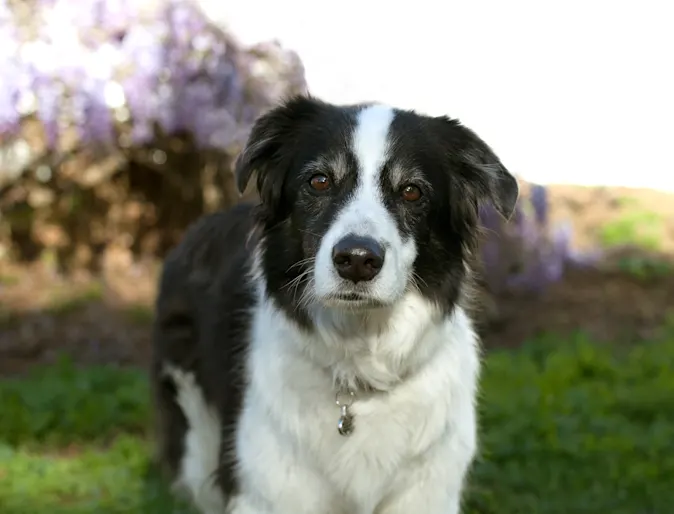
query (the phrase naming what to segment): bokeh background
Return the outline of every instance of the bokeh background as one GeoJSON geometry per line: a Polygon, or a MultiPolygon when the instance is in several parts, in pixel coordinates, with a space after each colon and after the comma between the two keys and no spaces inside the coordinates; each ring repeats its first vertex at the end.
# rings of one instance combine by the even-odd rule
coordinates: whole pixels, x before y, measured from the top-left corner
{"type": "Polygon", "coordinates": [[[429,113],[458,116],[487,140],[521,181],[523,193],[516,216],[508,226],[485,207],[478,325],[485,342],[485,364],[480,411],[482,448],[468,487],[465,510],[469,514],[671,514],[674,503],[674,172],[669,154],[674,128],[671,9],[667,2],[473,2],[441,4],[421,1],[393,6],[377,0],[324,5],[297,0],[227,3],[213,0],[0,0],[0,514],[168,513],[191,512],[168,493],[153,464],[147,377],[152,306],[161,258],[196,217],[241,201],[233,186],[232,166],[254,119],[285,95],[308,90],[335,102],[379,100],[429,113]]]}

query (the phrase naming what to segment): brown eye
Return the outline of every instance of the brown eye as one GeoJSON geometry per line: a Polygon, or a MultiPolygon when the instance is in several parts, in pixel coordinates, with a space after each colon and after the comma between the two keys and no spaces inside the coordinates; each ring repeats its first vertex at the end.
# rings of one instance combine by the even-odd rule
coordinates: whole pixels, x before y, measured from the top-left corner
{"type": "Polygon", "coordinates": [[[420,189],[416,186],[412,185],[408,185],[402,188],[401,193],[403,200],[409,202],[413,202],[417,201],[421,198],[422,194],[420,189]]]}
{"type": "Polygon", "coordinates": [[[317,174],[312,176],[309,183],[312,188],[317,191],[322,192],[328,190],[330,186],[330,182],[329,178],[325,175],[321,174],[317,174]]]}

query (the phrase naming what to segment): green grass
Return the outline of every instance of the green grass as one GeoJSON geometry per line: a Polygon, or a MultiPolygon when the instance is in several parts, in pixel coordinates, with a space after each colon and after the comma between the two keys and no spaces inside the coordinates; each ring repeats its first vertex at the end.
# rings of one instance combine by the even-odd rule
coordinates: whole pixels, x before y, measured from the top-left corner
{"type": "Polygon", "coordinates": [[[619,270],[626,273],[643,280],[659,278],[674,274],[674,264],[668,261],[647,257],[630,257],[622,257],[617,263],[619,270]]]}
{"type": "Polygon", "coordinates": [[[19,279],[17,276],[13,275],[4,274],[0,274],[0,286],[13,286],[19,283],[19,279]]]}
{"type": "Polygon", "coordinates": [[[606,223],[602,228],[599,234],[600,243],[606,247],[629,246],[636,246],[647,250],[656,251],[660,249],[663,234],[664,220],[657,214],[636,206],[634,209],[628,210],[615,220],[606,223]]]}
{"type": "Polygon", "coordinates": [[[125,308],[124,313],[128,320],[136,325],[145,326],[151,325],[154,318],[154,311],[152,306],[141,304],[134,304],[125,308]]]}
{"type": "Polygon", "coordinates": [[[143,372],[110,366],[95,366],[78,370],[68,359],[62,359],[57,365],[37,370],[29,376],[0,382],[0,513],[5,514],[83,514],[87,513],[108,514],[135,513],[160,514],[188,512],[185,507],[174,501],[153,469],[148,431],[150,407],[148,385],[143,372]]]}
{"type": "Polygon", "coordinates": [[[674,502],[674,395],[674,340],[644,344],[627,349],[601,348],[579,337],[564,344],[553,340],[532,345],[517,352],[496,354],[489,358],[483,384],[482,415],[484,455],[475,468],[472,480],[473,494],[468,502],[475,513],[611,513],[616,514],[667,513],[674,502]]]}
{"type": "Polygon", "coordinates": [[[640,249],[646,252],[641,255],[626,255],[621,257],[617,263],[619,270],[642,279],[649,279],[671,274],[674,270],[673,266],[670,261],[657,256],[662,249],[662,242],[666,232],[665,220],[659,215],[649,210],[632,198],[622,198],[619,203],[623,210],[619,217],[604,224],[598,233],[599,243],[606,248],[627,248],[640,249]]]}
{"type": "Polygon", "coordinates": [[[95,513],[110,514],[134,513],[160,514],[190,512],[173,500],[162,483],[149,465],[148,456],[150,449],[147,443],[138,437],[120,436],[104,449],[87,443],[74,449],[74,453],[63,455],[32,451],[24,449],[16,450],[8,446],[0,448],[0,509],[3,514],[91,514],[95,513]]]}
{"type": "MultiPolygon", "coordinates": [[[[670,514],[674,501],[674,339],[616,348],[594,345],[580,336],[570,340],[544,339],[515,352],[496,352],[486,358],[481,403],[482,451],[472,473],[466,505],[466,514],[670,514]]],[[[53,367],[37,371],[28,377],[0,382],[0,509],[3,514],[161,514],[188,512],[172,500],[150,464],[150,446],[146,437],[149,418],[148,388],[143,373],[111,367],[96,367],[78,371],[66,360],[53,367]]]]}
{"type": "Polygon", "coordinates": [[[74,291],[68,291],[65,289],[55,294],[51,297],[46,309],[49,313],[60,316],[67,315],[80,310],[84,307],[93,302],[103,299],[103,288],[101,283],[97,282],[93,282],[84,288],[74,291]]]}

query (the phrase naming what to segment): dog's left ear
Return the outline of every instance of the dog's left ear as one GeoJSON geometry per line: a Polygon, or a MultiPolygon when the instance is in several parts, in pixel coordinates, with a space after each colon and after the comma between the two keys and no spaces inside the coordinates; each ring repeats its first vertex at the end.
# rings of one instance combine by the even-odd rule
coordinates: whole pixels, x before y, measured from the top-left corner
{"type": "Polygon", "coordinates": [[[489,199],[497,211],[505,220],[509,220],[514,212],[519,195],[519,186],[517,180],[506,168],[490,147],[474,132],[456,120],[445,117],[441,117],[445,130],[449,130],[443,142],[448,145],[451,155],[459,161],[465,168],[469,176],[465,176],[468,186],[475,189],[479,199],[489,199]]]}

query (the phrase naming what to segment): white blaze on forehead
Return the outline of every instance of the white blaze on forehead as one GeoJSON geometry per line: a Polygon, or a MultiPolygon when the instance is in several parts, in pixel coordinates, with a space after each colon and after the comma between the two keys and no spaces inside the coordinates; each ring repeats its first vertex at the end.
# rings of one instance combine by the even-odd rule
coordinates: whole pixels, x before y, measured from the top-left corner
{"type": "Polygon", "coordinates": [[[387,158],[389,146],[389,130],[394,117],[393,109],[384,105],[374,105],[365,108],[358,114],[357,123],[352,142],[354,153],[359,165],[359,176],[361,185],[370,186],[378,177],[381,168],[387,158]]]}
{"type": "Polygon", "coordinates": [[[334,228],[343,236],[350,232],[362,236],[369,236],[388,246],[395,237],[396,225],[384,204],[383,193],[380,186],[381,170],[389,155],[389,137],[390,127],[394,117],[394,110],[387,106],[378,104],[363,108],[359,113],[351,144],[358,166],[357,186],[351,198],[337,217],[334,228]]]}
{"type": "Polygon", "coordinates": [[[322,239],[317,256],[314,273],[314,291],[317,297],[326,297],[350,286],[340,279],[334,267],[331,256],[333,246],[348,234],[371,238],[385,248],[384,265],[377,277],[366,286],[371,296],[385,303],[390,303],[401,297],[406,288],[416,254],[416,246],[413,240],[402,234],[392,213],[387,209],[380,179],[383,166],[390,157],[390,132],[395,113],[394,109],[384,105],[374,105],[363,108],[358,114],[351,142],[351,150],[357,162],[358,169],[357,186],[343,207],[338,211],[332,224],[322,239]]]}

